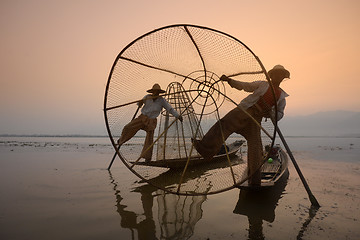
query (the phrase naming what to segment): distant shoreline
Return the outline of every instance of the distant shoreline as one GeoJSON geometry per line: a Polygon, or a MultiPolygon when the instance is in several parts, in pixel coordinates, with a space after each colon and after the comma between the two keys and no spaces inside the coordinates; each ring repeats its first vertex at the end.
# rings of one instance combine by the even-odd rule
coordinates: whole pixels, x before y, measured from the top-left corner
{"type": "MultiPolygon", "coordinates": [[[[109,136],[105,135],[92,135],[72,134],[63,134],[65,135],[57,134],[53,134],[55,135],[49,134],[50,135],[44,134],[0,134],[0,137],[45,137],[68,138],[109,138],[109,136]]],[[[330,136],[332,135],[324,136],[320,136],[322,135],[316,136],[317,135],[312,136],[308,136],[304,135],[305,136],[299,136],[285,135],[286,138],[360,138],[360,134],[355,134],[351,135],[338,135],[330,136]]],[[[136,137],[141,138],[145,137],[145,135],[143,136],[134,136],[136,139],[136,137]]],[[[278,134],[276,137],[278,138],[278,134]]]]}
{"type": "Polygon", "coordinates": [[[58,138],[62,137],[67,138],[65,137],[80,138],[107,138],[110,136],[104,135],[90,135],[72,134],[63,134],[65,135],[59,134],[0,134],[0,137],[60,137],[58,138]]]}

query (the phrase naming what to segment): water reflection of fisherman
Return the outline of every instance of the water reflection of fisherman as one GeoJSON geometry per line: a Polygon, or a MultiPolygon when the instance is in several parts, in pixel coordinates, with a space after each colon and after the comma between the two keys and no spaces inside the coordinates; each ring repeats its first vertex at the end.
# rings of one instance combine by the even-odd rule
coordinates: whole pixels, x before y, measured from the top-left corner
{"type": "Polygon", "coordinates": [[[120,202],[124,199],[120,196],[120,191],[116,190],[117,185],[113,179],[112,182],[114,185],[114,189],[116,192],[116,203],[117,211],[121,217],[121,227],[130,229],[132,234],[132,239],[134,239],[134,229],[136,229],[138,234],[138,239],[142,239],[147,240],[157,239],[156,234],[156,227],[155,223],[153,219],[153,213],[152,209],[153,205],[153,200],[154,196],[151,194],[157,189],[149,185],[145,185],[136,190],[141,193],[141,198],[145,219],[138,223],[137,220],[138,216],[135,212],[124,210],[128,207],[120,202]]]}
{"type": "Polygon", "coordinates": [[[138,239],[157,239],[156,235],[156,225],[153,216],[153,206],[154,198],[157,199],[158,205],[158,219],[160,227],[160,239],[188,239],[193,235],[196,223],[202,218],[202,203],[206,200],[206,196],[180,196],[173,194],[167,194],[161,190],[159,190],[151,185],[147,184],[136,187],[133,191],[141,193],[141,201],[145,218],[141,221],[137,223],[138,216],[135,212],[124,210],[128,207],[121,203],[123,198],[117,188],[117,184],[110,174],[115,191],[117,211],[121,217],[121,227],[131,229],[133,240],[135,235],[134,230],[137,230],[138,235],[138,239]]]}
{"type": "Polygon", "coordinates": [[[242,100],[238,107],[235,108],[214,124],[201,140],[194,140],[194,146],[199,153],[206,159],[211,159],[220,149],[224,141],[234,132],[243,135],[248,143],[248,151],[249,185],[261,185],[261,176],[259,166],[261,165],[263,152],[262,147],[261,134],[259,125],[264,117],[274,116],[274,105],[277,104],[278,110],[277,116],[279,121],[283,116],[286,102],[284,98],[288,96],[280,87],[280,83],[286,78],[290,77],[290,72],[280,65],[277,65],[268,72],[272,83],[276,98],[274,100],[272,89],[267,81],[244,82],[235,80],[223,75],[220,79],[227,82],[231,87],[253,93],[242,100]]]}
{"type": "Polygon", "coordinates": [[[152,88],[146,91],[152,94],[145,95],[143,99],[139,101],[138,106],[140,107],[144,105],[141,110],[141,115],[134,119],[123,128],[122,133],[118,141],[119,147],[123,144],[129,140],[141,129],[146,131],[146,136],[144,144],[142,151],[141,156],[147,162],[151,161],[153,149],[152,145],[153,143],[154,131],[157,125],[157,118],[164,107],[168,112],[181,121],[183,121],[182,117],[163,97],[159,96],[160,93],[164,93],[159,84],[154,84],[152,88]]]}
{"type": "Polygon", "coordinates": [[[289,173],[287,170],[274,187],[262,190],[240,190],[239,197],[238,201],[233,213],[247,216],[249,224],[249,239],[265,239],[263,232],[263,220],[272,223],[275,219],[275,210],[279,200],[283,194],[286,186],[289,173]]]}

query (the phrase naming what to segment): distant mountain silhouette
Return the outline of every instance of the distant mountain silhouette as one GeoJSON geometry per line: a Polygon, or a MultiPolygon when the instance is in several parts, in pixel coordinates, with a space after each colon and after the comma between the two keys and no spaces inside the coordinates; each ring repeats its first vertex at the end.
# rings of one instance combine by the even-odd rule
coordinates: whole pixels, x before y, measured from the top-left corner
{"type": "Polygon", "coordinates": [[[279,126],[282,131],[283,135],[288,136],[345,136],[360,137],[360,112],[344,111],[330,111],[326,112],[320,112],[313,114],[305,116],[286,116],[279,122],[279,126]]]}

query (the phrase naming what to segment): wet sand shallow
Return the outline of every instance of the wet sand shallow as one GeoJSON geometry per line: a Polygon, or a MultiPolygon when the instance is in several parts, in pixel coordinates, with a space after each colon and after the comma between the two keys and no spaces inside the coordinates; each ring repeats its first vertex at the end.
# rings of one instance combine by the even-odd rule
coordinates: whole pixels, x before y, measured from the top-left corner
{"type": "Polygon", "coordinates": [[[305,190],[291,163],[289,168],[290,174],[282,189],[259,197],[262,201],[258,202],[250,195],[245,194],[237,188],[224,193],[202,197],[189,197],[166,194],[148,185],[139,183],[139,179],[117,160],[110,173],[106,169],[114,151],[105,139],[59,139],[7,139],[0,140],[0,239],[115,239],[162,239],[263,239],[360,239],[360,222],[360,163],[359,159],[360,139],[312,139],[313,143],[309,143],[310,139],[288,139],[288,143],[314,194],[321,205],[321,209],[312,209],[305,190]]]}

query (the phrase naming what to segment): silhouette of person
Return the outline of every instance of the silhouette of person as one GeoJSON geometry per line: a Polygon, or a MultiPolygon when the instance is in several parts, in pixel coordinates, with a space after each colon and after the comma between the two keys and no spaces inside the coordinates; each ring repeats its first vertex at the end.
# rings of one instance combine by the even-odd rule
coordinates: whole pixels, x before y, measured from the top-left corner
{"type": "Polygon", "coordinates": [[[221,119],[213,125],[201,140],[194,140],[194,146],[199,153],[206,159],[211,159],[214,155],[218,153],[225,140],[233,133],[241,134],[247,140],[248,148],[248,172],[250,185],[261,185],[261,176],[259,168],[261,164],[263,151],[262,146],[261,134],[259,125],[264,117],[275,117],[274,108],[276,103],[278,111],[277,116],[279,121],[283,116],[286,103],[285,97],[289,96],[280,87],[280,83],[286,78],[290,78],[290,72],[281,65],[276,65],[268,73],[271,79],[276,99],[274,99],[272,90],[268,81],[243,82],[232,79],[224,75],[221,76],[220,80],[228,82],[231,87],[248,92],[253,92],[242,100],[238,107],[234,108],[221,119]]]}
{"type": "Polygon", "coordinates": [[[138,103],[139,108],[144,105],[141,110],[141,115],[130,122],[123,128],[122,133],[118,141],[119,147],[123,144],[129,140],[141,129],[146,131],[146,136],[144,144],[141,155],[141,158],[144,158],[146,162],[150,162],[152,157],[153,147],[152,148],[154,133],[154,131],[157,125],[157,118],[164,107],[170,114],[171,114],[182,122],[183,118],[163,97],[159,96],[160,93],[164,93],[159,84],[154,84],[151,89],[147,90],[150,94],[145,95],[143,99],[138,103]]]}

